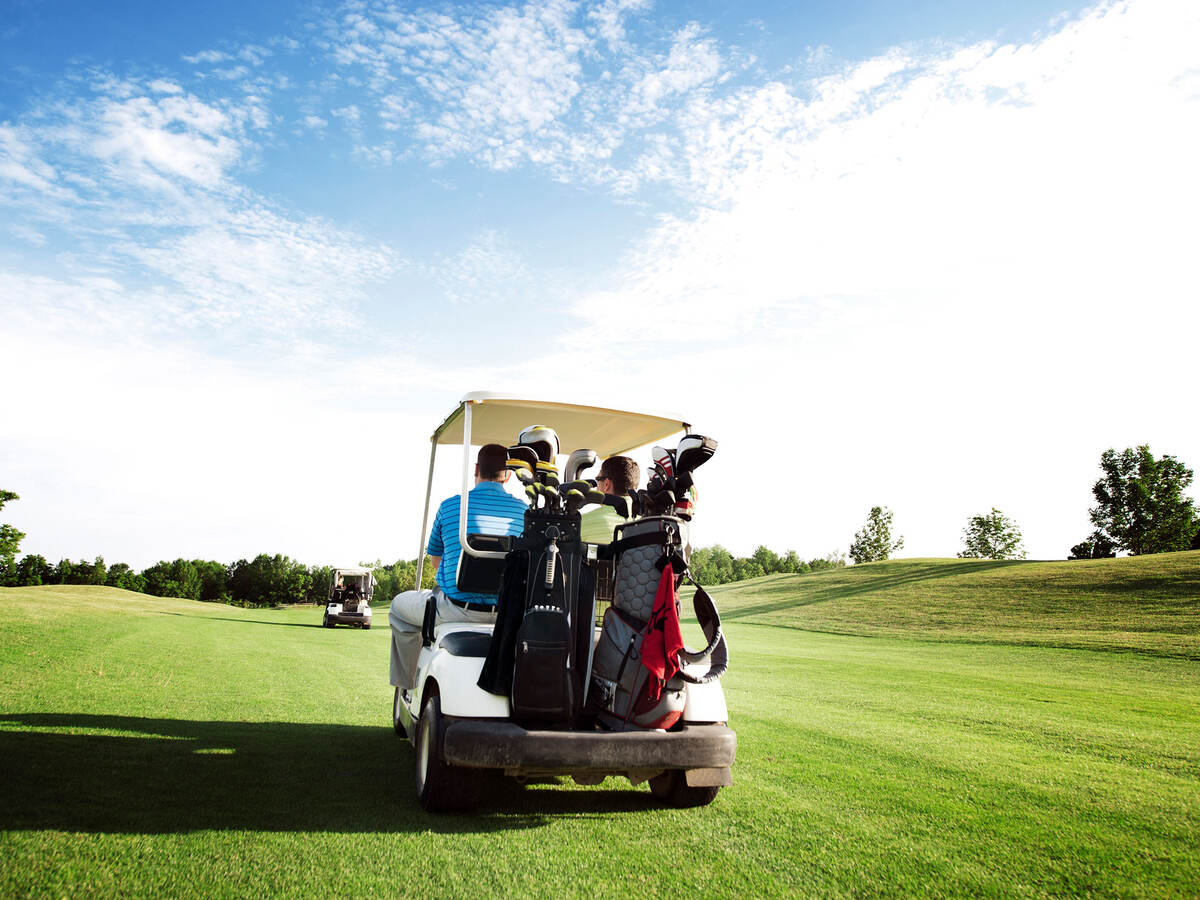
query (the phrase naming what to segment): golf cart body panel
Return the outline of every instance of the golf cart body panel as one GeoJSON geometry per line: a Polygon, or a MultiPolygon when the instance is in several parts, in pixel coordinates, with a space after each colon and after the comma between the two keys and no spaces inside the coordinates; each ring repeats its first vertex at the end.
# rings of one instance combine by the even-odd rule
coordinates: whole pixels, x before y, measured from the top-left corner
{"type": "MultiPolygon", "coordinates": [[[[688,685],[682,719],[686,722],[728,722],[728,712],[723,689],[718,681],[688,685]]],[[[693,664],[682,667],[684,671],[697,677],[702,677],[708,669],[707,664],[693,664]]]]}
{"type": "MultiPolygon", "coordinates": [[[[607,774],[627,777],[633,785],[649,779],[654,795],[681,807],[711,802],[719,787],[731,784],[730,769],[736,754],[736,735],[728,726],[728,712],[721,684],[704,678],[710,667],[703,661],[683,665],[683,671],[702,683],[688,683],[680,721],[668,730],[617,723],[602,724],[589,712],[580,719],[540,725],[514,713],[514,700],[479,688],[492,624],[441,623],[429,634],[418,658],[416,687],[410,691],[395,689],[393,723],[397,733],[408,738],[417,750],[417,797],[427,810],[455,808],[450,799],[455,781],[468,781],[468,771],[491,770],[519,778],[569,775],[582,784],[598,784],[607,774]]],[[[429,471],[418,553],[417,584],[421,577],[430,520],[430,502],[438,446],[456,444],[463,447],[461,496],[468,496],[473,480],[473,447],[493,443],[509,446],[523,429],[540,422],[558,433],[560,458],[585,448],[601,459],[660,441],[691,428],[683,417],[621,411],[606,407],[544,401],[490,392],[468,392],[432,434],[429,471]]],[[[467,503],[459,503],[460,589],[467,558],[490,565],[507,557],[504,551],[473,546],[467,532],[467,503]]],[[[584,552],[581,567],[597,562],[596,544],[580,544],[584,552]]],[[[578,515],[574,513],[574,524],[566,529],[578,539],[578,515]]],[[[531,533],[532,512],[526,515],[526,540],[531,533]]]]}
{"type": "Polygon", "coordinates": [[[512,714],[508,698],[485,691],[477,685],[484,660],[483,656],[463,656],[448,651],[443,645],[464,632],[470,634],[481,633],[490,636],[491,626],[444,625],[437,627],[435,641],[431,647],[422,649],[422,663],[428,651],[428,663],[422,670],[422,688],[431,681],[437,684],[443,713],[452,716],[465,716],[506,718],[512,714]]]}

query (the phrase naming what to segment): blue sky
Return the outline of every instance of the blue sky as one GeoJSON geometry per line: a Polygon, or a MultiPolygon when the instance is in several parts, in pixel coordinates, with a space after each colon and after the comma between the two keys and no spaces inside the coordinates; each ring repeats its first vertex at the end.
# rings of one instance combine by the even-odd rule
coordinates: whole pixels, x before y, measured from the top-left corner
{"type": "Polygon", "coordinates": [[[890,505],[910,555],[954,555],[965,518],[997,505],[1022,524],[1031,557],[1060,557],[1089,531],[1086,512],[1101,450],[1140,443],[1200,465],[1200,429],[1188,414],[1195,356],[1200,135],[1200,11],[1186,0],[1101,4],[682,4],[605,0],[527,5],[10,3],[0,33],[0,373],[13,391],[0,431],[0,485],[22,495],[2,516],[28,533],[25,552],[147,563],[180,555],[228,560],[268,550],[315,563],[413,555],[427,434],[463,392],[488,389],[680,411],[723,443],[703,482],[696,539],[747,553],[760,543],[813,556],[844,548],[872,505],[890,505]],[[372,498],[352,520],[331,521],[351,493],[372,498]]]}

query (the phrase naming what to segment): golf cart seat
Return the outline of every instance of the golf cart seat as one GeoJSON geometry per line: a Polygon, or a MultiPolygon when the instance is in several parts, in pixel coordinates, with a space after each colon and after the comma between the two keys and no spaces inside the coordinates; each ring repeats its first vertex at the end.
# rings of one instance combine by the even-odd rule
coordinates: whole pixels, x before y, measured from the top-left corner
{"type": "MultiPolygon", "coordinates": [[[[456,579],[457,589],[463,592],[486,594],[498,594],[505,563],[503,558],[481,558],[473,556],[466,552],[460,552],[456,579]]],[[[467,534],[467,542],[471,548],[478,550],[507,553],[511,548],[511,537],[479,534],[467,534]]]]}
{"type": "MultiPolygon", "coordinates": [[[[499,594],[505,559],[479,558],[463,552],[459,556],[456,584],[461,592],[487,594],[499,594]]],[[[468,545],[475,549],[507,553],[511,548],[511,537],[479,534],[467,534],[468,545]]],[[[436,604],[438,594],[436,590],[427,600],[422,630],[422,642],[425,647],[433,644],[436,619],[436,604]]],[[[462,645],[462,652],[450,651],[452,655],[469,656],[486,656],[486,644],[481,652],[475,652],[477,644],[468,642],[462,645]]]]}

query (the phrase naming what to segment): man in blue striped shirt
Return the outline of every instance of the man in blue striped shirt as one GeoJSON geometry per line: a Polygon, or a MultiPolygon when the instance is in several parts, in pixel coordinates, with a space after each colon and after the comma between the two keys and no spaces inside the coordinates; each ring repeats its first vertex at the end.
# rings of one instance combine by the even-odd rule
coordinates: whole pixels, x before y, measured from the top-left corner
{"type": "MultiPolygon", "coordinates": [[[[435,516],[426,551],[437,568],[435,591],[415,590],[399,593],[390,604],[389,621],[392,632],[390,684],[409,689],[416,687],[417,665],[421,643],[420,636],[426,604],[431,594],[436,594],[436,623],[451,622],[494,623],[497,596],[459,591],[457,584],[457,572],[461,550],[459,537],[460,495],[442,501],[435,516]]],[[[497,444],[486,444],[478,452],[475,474],[476,486],[468,493],[467,534],[518,535],[522,532],[527,504],[507,492],[504,487],[512,473],[506,468],[507,449],[497,444]]]]}

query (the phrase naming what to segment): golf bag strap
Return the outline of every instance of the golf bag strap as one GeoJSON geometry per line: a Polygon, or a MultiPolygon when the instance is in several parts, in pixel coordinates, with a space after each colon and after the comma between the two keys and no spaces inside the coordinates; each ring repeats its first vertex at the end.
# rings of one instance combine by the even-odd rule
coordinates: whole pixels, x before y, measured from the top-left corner
{"type": "Polygon", "coordinates": [[[660,531],[654,531],[643,534],[621,539],[600,547],[598,553],[600,559],[615,559],[627,550],[647,546],[664,544],[664,534],[660,531]]]}
{"type": "Polygon", "coordinates": [[[707,646],[701,651],[695,651],[685,646],[679,653],[680,662],[691,664],[708,658],[710,666],[708,672],[701,676],[690,675],[681,665],[679,676],[683,681],[695,684],[702,684],[717,680],[728,670],[728,647],[724,636],[718,611],[710,595],[689,574],[688,579],[696,589],[693,598],[693,605],[697,620],[708,642],[707,646]]]}

